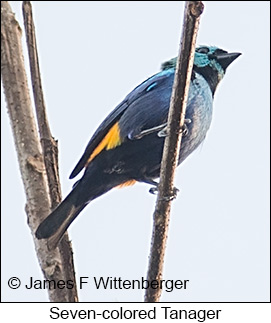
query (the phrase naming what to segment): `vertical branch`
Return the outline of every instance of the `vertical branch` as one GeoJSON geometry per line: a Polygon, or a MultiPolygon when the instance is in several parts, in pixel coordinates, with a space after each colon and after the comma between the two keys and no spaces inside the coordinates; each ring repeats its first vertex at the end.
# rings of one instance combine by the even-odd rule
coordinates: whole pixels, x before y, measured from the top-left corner
{"type": "MultiPolygon", "coordinates": [[[[23,12],[29,58],[32,84],[38,125],[44,160],[49,186],[49,192],[51,200],[51,206],[53,210],[61,201],[61,190],[59,177],[58,160],[58,150],[57,141],[52,137],[47,117],[44,97],[42,87],[38,56],[37,46],[35,32],[35,28],[33,19],[32,8],[30,1],[23,1],[23,12]]],[[[66,290],[69,295],[69,301],[74,302],[78,300],[74,267],[72,247],[71,247],[67,231],[59,245],[59,250],[61,255],[64,273],[66,277],[66,281],[70,280],[74,282],[74,288],[66,290]]]]}
{"type": "MultiPolygon", "coordinates": [[[[51,206],[51,201],[49,193],[48,182],[41,146],[38,138],[38,134],[31,104],[27,78],[24,65],[23,53],[21,39],[21,29],[13,14],[7,1],[1,1],[1,71],[3,86],[7,103],[7,107],[13,133],[18,160],[27,200],[26,205],[26,210],[28,218],[28,223],[32,233],[39,262],[46,279],[56,281],[66,281],[66,275],[61,253],[58,249],[48,252],[46,242],[36,239],[34,233],[41,220],[45,218],[50,212],[51,206]]],[[[66,288],[62,289],[57,288],[48,290],[50,301],[59,302],[67,302],[72,300],[66,288]]]]}
{"type": "Polygon", "coordinates": [[[38,126],[47,174],[49,183],[50,195],[52,202],[52,208],[54,208],[61,202],[61,190],[59,182],[58,161],[58,151],[57,142],[52,137],[47,117],[44,97],[42,87],[41,79],[38,56],[35,32],[35,29],[32,12],[32,7],[30,1],[23,1],[23,5],[22,5],[24,21],[29,60],[33,92],[38,126]]]}
{"type": "MultiPolygon", "coordinates": [[[[193,66],[196,38],[199,25],[200,16],[204,7],[202,1],[186,1],[185,7],[183,28],[179,53],[177,61],[175,76],[170,104],[168,117],[167,136],[165,141],[161,166],[160,180],[154,216],[153,232],[147,277],[149,281],[155,280],[159,281],[159,287],[162,276],[167,236],[170,216],[171,202],[174,196],[174,179],[175,171],[178,161],[182,135],[180,131],[183,127],[184,123],[188,93],[192,70],[193,66]]],[[[146,290],[145,299],[146,302],[158,302],[161,295],[161,288],[155,289],[150,288],[146,290]]]]}

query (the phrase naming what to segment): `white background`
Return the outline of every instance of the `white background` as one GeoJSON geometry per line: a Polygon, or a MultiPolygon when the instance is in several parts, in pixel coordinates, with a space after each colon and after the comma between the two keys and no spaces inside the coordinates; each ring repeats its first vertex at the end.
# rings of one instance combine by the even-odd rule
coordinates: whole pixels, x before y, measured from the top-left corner
{"type": "MultiPolygon", "coordinates": [[[[216,93],[212,126],[203,145],[177,169],[176,185],[181,191],[173,204],[165,264],[164,279],[190,279],[189,289],[163,294],[161,300],[182,302],[207,301],[269,301],[269,295],[269,138],[269,2],[209,2],[205,1],[205,9],[201,19],[197,43],[201,45],[214,45],[226,50],[243,54],[229,68],[216,93]]],[[[34,1],[33,8],[44,91],[52,133],[59,143],[60,159],[60,172],[63,196],[69,193],[73,183],[67,178],[82,154],[89,139],[99,124],[116,105],[138,84],[158,71],[162,62],[177,55],[183,16],[183,2],[42,2],[34,1]]],[[[141,183],[129,188],[113,190],[90,204],[68,230],[73,243],[76,272],[77,276],[118,277],[125,279],[139,279],[146,276],[152,229],[152,215],[156,198],[147,192],[150,187],[141,183]]],[[[19,277],[23,285],[28,283],[30,276],[39,279],[43,279],[35,254],[34,247],[24,212],[25,198],[9,123],[5,106],[5,100],[2,95],[2,301],[48,301],[46,290],[10,290],[7,286],[8,279],[13,276],[19,277]]],[[[79,291],[80,301],[143,301],[144,292],[140,290],[96,290],[92,285],[79,291]]],[[[22,27],[21,2],[10,2],[22,27]]]]}

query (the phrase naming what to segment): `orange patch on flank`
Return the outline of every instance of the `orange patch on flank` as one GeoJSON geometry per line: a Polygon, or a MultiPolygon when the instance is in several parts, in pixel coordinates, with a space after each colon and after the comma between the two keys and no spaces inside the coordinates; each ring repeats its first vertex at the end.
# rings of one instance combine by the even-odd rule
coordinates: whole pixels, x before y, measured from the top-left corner
{"type": "Polygon", "coordinates": [[[94,150],[89,158],[87,162],[87,164],[93,160],[103,149],[110,150],[108,149],[112,149],[120,145],[121,144],[120,131],[118,124],[118,122],[112,126],[106,135],[99,144],[94,150]]]}
{"type": "Polygon", "coordinates": [[[137,181],[135,180],[130,180],[128,181],[127,181],[115,187],[120,188],[121,188],[134,185],[137,181]]]}

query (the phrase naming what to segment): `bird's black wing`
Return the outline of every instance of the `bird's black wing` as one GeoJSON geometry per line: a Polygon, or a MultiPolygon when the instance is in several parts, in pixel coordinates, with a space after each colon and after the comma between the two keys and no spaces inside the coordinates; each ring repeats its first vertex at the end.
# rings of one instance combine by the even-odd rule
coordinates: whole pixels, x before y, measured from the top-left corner
{"type": "MultiPolygon", "coordinates": [[[[149,111],[151,102],[155,100],[161,88],[161,86],[171,73],[163,71],[149,78],[138,86],[131,92],[126,97],[105,119],[94,133],[87,146],[84,153],[72,172],[70,176],[70,179],[78,175],[81,171],[90,161],[93,153],[97,155],[100,151],[95,152],[95,151],[103,141],[109,133],[114,125],[124,116],[125,112],[130,111],[132,119],[130,119],[130,113],[127,113],[118,126],[120,126],[120,133],[121,141],[126,140],[129,134],[131,135],[131,131],[133,130],[133,135],[139,131],[144,127],[148,127],[149,125],[157,123],[156,118],[160,120],[159,111],[153,116],[153,111],[149,111]],[[137,117],[133,117],[133,109],[137,117]],[[141,115],[141,118],[137,118],[141,115]]],[[[100,146],[102,150],[104,146],[100,146]]]]}
{"type": "Polygon", "coordinates": [[[120,118],[127,108],[128,106],[126,101],[125,100],[119,104],[106,118],[101,124],[95,132],[89,142],[81,158],[73,170],[69,178],[71,179],[78,175],[85,166],[86,166],[87,162],[94,150],[96,148],[106,135],[110,129],[120,118]]]}
{"type": "Polygon", "coordinates": [[[140,133],[148,133],[148,130],[154,129],[166,123],[167,119],[174,76],[174,69],[163,71],[155,75],[151,80],[147,82],[146,86],[140,88],[140,93],[130,93],[133,95],[129,103],[129,108],[125,110],[119,121],[120,133],[122,138],[126,138],[133,140],[141,138],[140,133]]]}

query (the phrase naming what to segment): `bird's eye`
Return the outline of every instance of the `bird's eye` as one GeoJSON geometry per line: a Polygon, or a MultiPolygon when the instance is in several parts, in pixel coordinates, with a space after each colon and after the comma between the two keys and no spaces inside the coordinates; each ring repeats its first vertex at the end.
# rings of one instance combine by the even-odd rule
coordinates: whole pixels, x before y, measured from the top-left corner
{"type": "Polygon", "coordinates": [[[197,49],[196,48],[196,52],[203,54],[208,54],[209,52],[209,48],[207,47],[201,47],[197,49]]]}

